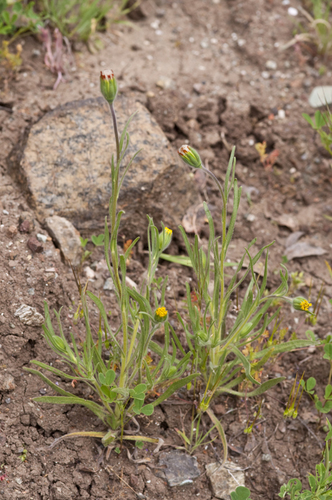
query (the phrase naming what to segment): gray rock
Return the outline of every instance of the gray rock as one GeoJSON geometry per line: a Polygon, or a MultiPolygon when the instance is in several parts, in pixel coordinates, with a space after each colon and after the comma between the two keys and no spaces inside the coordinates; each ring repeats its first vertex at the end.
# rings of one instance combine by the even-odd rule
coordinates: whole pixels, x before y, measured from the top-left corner
{"type": "MultiPolygon", "coordinates": [[[[34,208],[40,221],[52,215],[64,217],[71,221],[78,230],[103,228],[111,191],[110,159],[115,150],[112,122],[108,107],[102,97],[84,100],[71,102],[48,113],[31,128],[23,152],[19,154],[19,147],[8,159],[9,169],[28,189],[31,204],[34,208]]],[[[130,146],[123,163],[124,169],[133,154],[138,150],[143,148],[132,165],[124,181],[118,204],[119,208],[126,211],[120,231],[124,227],[131,238],[137,235],[144,235],[147,224],[146,214],[151,215],[157,225],[161,221],[173,228],[178,225],[187,208],[197,199],[198,193],[186,167],[180,162],[161,129],[144,106],[130,98],[119,96],[115,104],[120,133],[123,129],[125,122],[132,112],[137,111],[128,129],[130,136],[130,146]]]]}
{"type": "Polygon", "coordinates": [[[231,462],[227,462],[224,467],[217,463],[213,463],[206,465],[206,473],[210,480],[214,496],[223,500],[231,500],[231,492],[235,491],[238,486],[244,486],[245,480],[244,474],[241,469],[231,462]]]}
{"type": "Polygon", "coordinates": [[[0,391],[11,391],[15,390],[16,387],[13,376],[9,374],[5,373],[1,373],[0,376],[0,391]]]}
{"type": "Polygon", "coordinates": [[[197,465],[197,461],[196,457],[190,456],[185,454],[178,451],[172,451],[168,453],[161,453],[159,461],[160,465],[165,465],[164,473],[168,483],[170,487],[183,485],[192,483],[194,479],[200,475],[200,471],[197,465]]]}
{"type": "Polygon", "coordinates": [[[42,325],[44,321],[44,317],[36,310],[36,308],[29,306],[25,304],[23,304],[15,311],[14,316],[19,318],[22,323],[29,326],[40,326],[42,325]]]}
{"type": "Polygon", "coordinates": [[[332,86],[316,86],[312,91],[309,98],[309,103],[312,107],[316,108],[318,107],[325,106],[332,103],[332,86]]]}
{"type": "Polygon", "coordinates": [[[56,216],[46,218],[45,223],[48,231],[59,247],[63,255],[64,259],[74,267],[79,265],[81,261],[82,249],[80,235],[71,222],[63,217],[56,216]]]}

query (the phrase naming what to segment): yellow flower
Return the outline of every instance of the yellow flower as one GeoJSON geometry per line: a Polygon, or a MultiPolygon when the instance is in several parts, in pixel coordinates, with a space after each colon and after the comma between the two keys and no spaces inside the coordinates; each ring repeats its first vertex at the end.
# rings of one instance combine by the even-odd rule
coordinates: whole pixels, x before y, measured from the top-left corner
{"type": "Polygon", "coordinates": [[[313,305],[310,303],[305,299],[306,300],[303,300],[300,304],[301,309],[305,311],[308,311],[309,307],[310,307],[313,305]]]}
{"type": "Polygon", "coordinates": [[[307,299],[301,296],[299,297],[294,298],[292,302],[294,309],[302,311],[309,312],[308,310],[312,305],[313,304],[309,303],[307,299]]]}
{"type": "Polygon", "coordinates": [[[167,316],[168,312],[165,307],[161,307],[156,310],[156,313],[155,313],[158,318],[162,319],[167,316]]]}
{"type": "Polygon", "coordinates": [[[165,226],[163,230],[159,235],[159,250],[163,252],[167,249],[171,242],[172,236],[172,230],[166,227],[165,226]]]}

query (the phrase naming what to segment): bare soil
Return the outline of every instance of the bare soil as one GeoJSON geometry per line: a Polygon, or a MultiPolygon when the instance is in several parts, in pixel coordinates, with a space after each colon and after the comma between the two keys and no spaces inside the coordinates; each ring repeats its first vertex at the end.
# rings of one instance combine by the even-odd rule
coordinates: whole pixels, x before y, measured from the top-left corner
{"type": "MultiPolygon", "coordinates": [[[[204,465],[218,460],[222,454],[221,442],[199,448],[195,454],[202,474],[192,485],[170,488],[159,475],[158,456],[151,446],[145,446],[132,461],[125,446],[119,455],[113,452],[107,462],[99,440],[81,438],[63,441],[50,450],[50,444],[64,433],[82,430],[104,430],[94,415],[81,408],[35,404],[33,398],[52,391],[22,369],[33,359],[56,363],[56,356],[46,347],[40,328],[22,325],[13,313],[23,302],[42,312],[45,299],[51,308],[62,309],[63,328],[80,336],[80,327],[72,323],[79,297],[73,275],[49,237],[41,253],[33,253],[26,244],[38,232],[47,235],[27,203],[27,196],[10,175],[7,159],[14,147],[22,144],[26,130],[49,110],[70,101],[99,95],[98,82],[100,68],[112,67],[118,77],[121,93],[130,92],[151,111],[175,149],[187,142],[198,149],[211,170],[222,180],[225,173],[230,146],[237,145],[237,176],[244,189],[230,259],[238,258],[240,250],[256,236],[258,247],[275,240],[269,256],[269,287],[276,286],[287,237],[296,230],[302,231],[307,242],[326,250],[326,255],[297,258],[287,264],[290,272],[303,271],[305,284],[296,293],[316,299],[322,285],[325,291],[316,326],[307,325],[299,312],[283,308],[283,325],[301,339],[309,326],[320,339],[331,333],[331,312],[332,283],[323,260],[331,262],[332,222],[323,215],[332,216],[332,166],[314,133],[300,115],[311,111],[307,99],[314,86],[327,84],[331,81],[330,61],[323,61],[328,71],[320,77],[322,61],[311,54],[292,49],[283,52],[278,49],[292,38],[294,20],[280,0],[225,0],[218,3],[211,0],[144,1],[146,17],[138,15],[132,27],[119,26],[99,36],[105,48],[93,56],[81,43],[74,46],[75,72],[69,66],[65,81],[53,92],[54,77],[44,65],[41,44],[32,37],[23,38],[23,64],[16,74],[0,69],[0,365],[2,372],[15,378],[15,391],[0,393],[0,497],[4,499],[58,500],[67,499],[135,499],[140,492],[148,499],[214,499],[204,465]],[[262,164],[254,144],[264,142],[268,153],[280,152],[271,168],[262,164]],[[20,218],[33,220],[32,233],[17,232],[20,218]],[[280,222],[282,214],[295,219],[295,224],[280,222]],[[23,450],[27,450],[26,459],[22,460],[23,450]]],[[[215,401],[214,409],[226,431],[231,459],[245,470],[246,484],[252,491],[252,499],[277,499],[280,486],[294,476],[304,481],[320,459],[325,436],[312,402],[302,397],[298,418],[293,421],[284,421],[283,412],[296,374],[315,377],[321,389],[327,383],[329,367],[320,350],[301,350],[275,358],[266,368],[263,377],[285,376],[286,380],[266,395],[262,407],[262,418],[249,436],[243,433],[248,419],[252,419],[258,402],[223,396],[215,401]]],[[[189,396],[184,391],[158,408],[152,417],[139,418],[142,432],[148,436],[163,437],[169,446],[182,444],[174,429],[183,423],[188,429],[191,409],[189,396]]],[[[192,277],[190,270],[162,263],[158,273],[171,276],[167,303],[174,326],[178,328],[175,311],[183,308],[185,281],[192,277]]],[[[116,320],[112,293],[102,289],[106,275],[102,265],[102,249],[94,249],[89,264],[99,263],[97,278],[90,288],[98,292],[116,320]]],[[[197,180],[202,196],[215,208],[216,226],[220,202],[215,188],[209,181],[198,176],[197,180]]],[[[138,283],[144,268],[144,248],[134,254],[128,275],[138,283]]],[[[170,253],[183,253],[184,247],[176,230],[170,253]]],[[[197,216],[196,229],[204,241],[206,227],[197,216]]],[[[69,389],[88,396],[80,384],[74,389],[69,389]]],[[[302,3],[294,0],[291,6],[298,7],[302,3]]],[[[65,381],[58,380],[62,387],[69,387],[65,381]]],[[[124,240],[137,236],[123,234],[124,240]]]]}

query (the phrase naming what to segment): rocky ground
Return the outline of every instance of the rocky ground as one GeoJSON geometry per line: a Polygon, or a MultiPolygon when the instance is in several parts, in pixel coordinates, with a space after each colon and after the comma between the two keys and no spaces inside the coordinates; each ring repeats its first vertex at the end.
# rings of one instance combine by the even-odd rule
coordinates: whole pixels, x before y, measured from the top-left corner
{"type": "MultiPolygon", "coordinates": [[[[176,224],[182,222],[188,233],[197,232],[204,241],[206,234],[201,202],[206,199],[215,213],[217,229],[220,204],[216,190],[209,180],[178,165],[174,151],[185,142],[197,148],[208,166],[222,181],[231,147],[236,144],[237,176],[244,190],[229,258],[237,261],[245,245],[257,236],[257,248],[276,240],[270,251],[268,286],[277,285],[280,263],[286,261],[289,272],[303,272],[303,283],[297,293],[307,296],[314,303],[322,286],[325,290],[316,325],[310,327],[320,339],[331,333],[332,283],[324,261],[331,263],[332,233],[332,163],[301,114],[314,113],[307,100],[313,87],[331,82],[330,63],[298,49],[280,50],[291,38],[297,16],[289,16],[287,1],[193,0],[144,0],[130,27],[120,25],[100,37],[104,48],[93,56],[84,45],[75,44],[72,61],[68,56],[66,79],[54,92],[55,77],[44,66],[41,44],[30,36],[23,40],[23,65],[16,74],[0,69],[0,422],[0,497],[6,499],[60,500],[67,499],[136,499],[138,493],[149,499],[217,498],[204,465],[217,462],[222,452],[221,442],[195,452],[200,475],[192,484],[170,487],[161,472],[163,456],[147,446],[134,459],[125,450],[106,461],[99,442],[91,439],[66,440],[49,450],[53,439],[73,430],[104,430],[96,418],[85,409],[35,404],[33,398],[51,391],[22,369],[33,359],[56,363],[56,356],[46,347],[40,326],[44,300],[61,312],[65,331],[81,332],[73,323],[78,297],[74,276],[64,260],[65,243],[51,230],[46,218],[65,217],[68,251],[74,251],[79,232],[84,238],[101,232],[108,178],[96,190],[92,180],[105,175],[111,132],[99,111],[97,135],[87,104],[67,104],[74,114],[57,108],[73,101],[99,97],[99,70],[111,66],[118,79],[120,91],[119,113],[125,114],[127,106],[141,109],[142,121],[131,124],[132,145],[144,148],[125,188],[121,202],[126,211],[126,222],[121,229],[121,245],[138,235],[142,237],[129,266],[129,277],[138,284],[144,271],[146,211],[174,227],[174,237],[169,252],[176,255],[185,251],[176,224]],[[267,159],[263,165],[255,145],[266,141],[267,159]],[[89,158],[90,145],[99,139],[102,145],[89,158]],[[37,309],[31,318],[26,309],[18,311],[23,304],[37,309]],[[152,174],[136,175],[149,167],[152,174]],[[61,173],[66,172],[66,182],[61,184],[61,173]],[[80,154],[79,169],[73,160],[80,154]],[[93,172],[95,159],[99,173],[93,172]],[[77,139],[84,128],[84,139],[77,139]]],[[[278,357],[265,370],[270,376],[285,375],[285,382],[267,394],[262,407],[263,418],[249,437],[242,432],[254,412],[254,402],[220,396],[213,408],[225,427],[231,460],[244,471],[246,484],[252,491],[251,499],[277,499],[280,485],[292,477],[304,479],[320,460],[324,436],[311,401],[303,396],[298,420],[284,421],[283,412],[296,374],[315,377],[321,387],[325,387],[330,367],[320,351],[304,350],[278,357]]],[[[152,416],[140,419],[142,432],[151,436],[162,436],[169,445],[181,443],[174,429],[189,418],[185,392],[170,404],[164,403],[152,416]]],[[[82,281],[91,278],[91,290],[99,294],[117,322],[114,296],[108,285],[102,248],[87,244],[92,253],[81,274],[82,281]]],[[[170,277],[167,303],[175,325],[175,310],[182,308],[186,280],[192,277],[188,269],[163,262],[157,272],[170,277]]],[[[308,327],[300,314],[286,307],[283,311],[283,326],[301,338],[308,327]]],[[[292,8],[299,8],[302,2],[292,0],[292,8]]],[[[84,387],[74,389],[84,394],[84,387]]]]}

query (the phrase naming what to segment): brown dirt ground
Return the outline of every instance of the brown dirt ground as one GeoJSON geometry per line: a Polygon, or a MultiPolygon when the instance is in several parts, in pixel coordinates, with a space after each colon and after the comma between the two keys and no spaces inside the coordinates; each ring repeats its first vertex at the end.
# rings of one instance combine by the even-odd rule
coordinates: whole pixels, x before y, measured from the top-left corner
{"type": "MultiPolygon", "coordinates": [[[[8,227],[17,226],[23,210],[33,215],[25,196],[8,172],[7,157],[22,139],[27,128],[49,110],[74,99],[98,96],[98,77],[100,68],[111,66],[118,76],[121,92],[131,92],[149,108],[176,149],[186,140],[200,151],[204,160],[219,178],[223,179],[230,145],[237,145],[237,178],[251,196],[251,205],[243,195],[230,258],[237,258],[237,250],[257,236],[259,246],[276,240],[270,252],[269,287],[278,284],[278,270],[290,230],[274,222],[282,213],[296,217],[299,228],[311,242],[328,250],[323,257],[308,257],[291,261],[288,265],[289,272],[303,271],[306,284],[299,291],[308,296],[310,281],[312,302],[317,296],[322,284],[326,289],[317,323],[312,329],[321,339],[331,332],[331,310],[332,284],[325,267],[324,258],[331,263],[332,223],[323,216],[332,214],[332,180],[331,161],[325,155],[314,134],[301,117],[302,112],[311,112],[307,99],[313,86],[328,84],[331,78],[329,62],[324,76],[319,75],[320,59],[293,49],[281,52],[277,49],[292,38],[293,20],[280,0],[228,1],[196,0],[146,2],[148,16],[135,21],[133,27],[118,26],[112,32],[100,35],[104,48],[94,56],[83,46],[76,43],[74,55],[76,71],[68,70],[66,83],[61,83],[56,92],[52,90],[55,77],[44,67],[42,56],[32,55],[42,48],[36,39],[28,37],[23,40],[23,64],[16,76],[2,70],[0,79],[0,111],[0,368],[14,376],[16,387],[13,392],[0,394],[0,465],[5,477],[0,484],[0,498],[7,499],[59,500],[66,499],[134,499],[139,491],[148,499],[214,498],[204,471],[204,464],[214,461],[222,454],[221,442],[196,452],[202,474],[193,484],[171,489],[155,474],[158,461],[149,445],[139,452],[138,458],[151,458],[151,464],[132,463],[124,450],[118,455],[112,453],[108,463],[101,460],[101,444],[91,439],[65,440],[51,450],[47,449],[55,438],[74,430],[102,430],[102,426],[87,410],[68,406],[54,407],[32,403],[43,387],[40,380],[22,371],[32,358],[55,363],[56,357],[45,345],[40,328],[23,326],[13,314],[23,302],[43,311],[43,299],[57,310],[62,307],[63,328],[75,330],[72,319],[78,296],[73,276],[49,238],[42,253],[33,255],[26,245],[31,234],[19,233],[11,237],[8,227]],[[278,149],[279,155],[271,172],[264,168],[253,144],[266,140],[268,153],[278,149]],[[277,62],[276,70],[267,70],[265,64],[269,59],[277,62]],[[21,461],[22,448],[27,450],[27,460],[21,461]]],[[[303,350],[281,356],[267,367],[265,376],[286,375],[286,381],[266,395],[262,408],[263,418],[248,438],[243,432],[248,416],[252,418],[256,402],[221,396],[216,402],[215,409],[223,424],[229,441],[231,459],[245,469],[246,484],[251,490],[253,499],[276,499],[281,484],[293,477],[303,480],[320,459],[324,433],[317,424],[317,415],[309,398],[302,398],[299,419],[284,422],[283,413],[296,372],[316,377],[321,387],[325,386],[329,371],[328,362],[317,352],[303,350]],[[272,461],[263,462],[262,454],[272,455],[272,461]]],[[[168,443],[181,444],[174,430],[181,418],[188,424],[186,396],[183,392],[173,404],[164,404],[149,418],[140,418],[143,433],[152,436],[162,435],[168,443]]],[[[191,271],[162,263],[159,273],[171,276],[168,306],[175,321],[175,310],[182,305],[185,282],[191,271]]],[[[301,338],[308,327],[298,315],[284,308],[284,324],[301,338]]],[[[197,178],[203,197],[219,209],[220,204],[213,184],[197,178]]],[[[128,275],[138,281],[143,270],[144,254],[135,253],[128,275]]],[[[182,252],[184,247],[176,232],[170,253],[182,252]]],[[[114,309],[114,298],[100,289],[107,308],[114,309]]],[[[102,260],[102,250],[94,250],[91,262],[102,260]]],[[[32,234],[45,231],[36,220],[32,234]]],[[[82,394],[83,387],[78,386],[75,391],[82,394]]],[[[199,230],[204,240],[205,227],[199,230]]]]}

